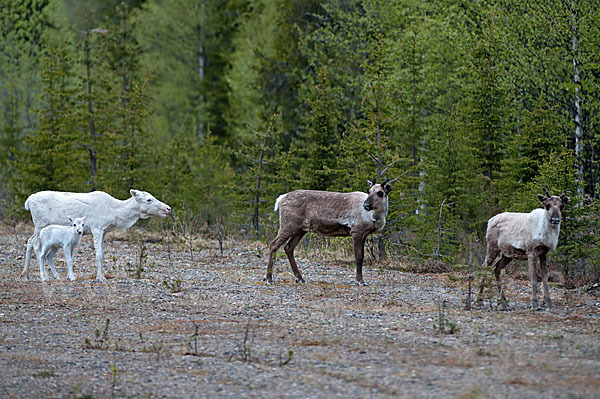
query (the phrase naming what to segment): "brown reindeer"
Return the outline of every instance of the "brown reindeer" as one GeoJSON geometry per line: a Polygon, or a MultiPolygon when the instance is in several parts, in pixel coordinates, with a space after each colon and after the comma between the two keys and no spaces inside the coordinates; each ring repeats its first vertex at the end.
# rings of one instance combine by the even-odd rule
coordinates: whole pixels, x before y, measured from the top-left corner
{"type": "Polygon", "coordinates": [[[544,207],[536,209],[529,213],[521,213],[505,212],[492,217],[488,222],[486,235],[487,249],[484,265],[490,267],[500,253],[501,257],[493,268],[499,293],[499,300],[504,310],[509,308],[501,286],[501,271],[514,259],[527,259],[532,286],[532,293],[531,306],[535,309],[539,308],[537,297],[537,257],[540,261],[540,268],[544,289],[544,306],[553,307],[548,290],[548,278],[547,253],[555,249],[557,245],[563,208],[570,202],[564,191],[560,196],[551,196],[546,188],[542,188],[546,196],[538,194],[538,199],[544,207]]]}
{"type": "Polygon", "coordinates": [[[388,209],[388,195],[392,188],[387,179],[379,185],[373,180],[367,193],[359,192],[344,193],[309,190],[299,190],[284,194],[278,197],[275,204],[275,212],[279,209],[280,225],[278,234],[270,245],[270,251],[266,277],[266,282],[273,283],[272,272],[275,252],[286,242],[284,249],[289,261],[297,282],[305,282],[293,255],[294,249],[307,232],[312,232],[327,236],[352,236],[356,267],[356,281],[363,284],[362,267],[364,255],[364,243],[367,236],[373,232],[381,230],[385,226],[388,209]]]}

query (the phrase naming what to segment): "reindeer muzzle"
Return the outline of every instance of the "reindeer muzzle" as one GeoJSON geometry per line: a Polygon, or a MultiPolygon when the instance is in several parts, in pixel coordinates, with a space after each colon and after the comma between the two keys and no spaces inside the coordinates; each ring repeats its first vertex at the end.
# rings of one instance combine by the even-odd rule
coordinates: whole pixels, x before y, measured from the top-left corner
{"type": "Polygon", "coordinates": [[[553,225],[559,225],[561,221],[561,219],[556,217],[552,217],[550,220],[550,223],[553,225]]]}
{"type": "Polygon", "coordinates": [[[367,211],[371,211],[372,209],[371,204],[369,204],[369,203],[365,201],[363,204],[363,208],[367,211]]]}

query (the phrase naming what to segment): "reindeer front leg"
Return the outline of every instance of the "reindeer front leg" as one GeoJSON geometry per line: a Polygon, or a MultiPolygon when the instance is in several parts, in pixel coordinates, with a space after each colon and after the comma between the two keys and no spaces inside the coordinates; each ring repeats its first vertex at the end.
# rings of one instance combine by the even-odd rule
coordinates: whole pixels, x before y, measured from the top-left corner
{"type": "Polygon", "coordinates": [[[531,305],[532,309],[539,309],[539,303],[537,299],[537,270],[536,272],[537,255],[534,248],[527,253],[529,270],[531,280],[532,288],[532,294],[531,305]]]}
{"type": "Polygon", "coordinates": [[[553,308],[553,304],[550,298],[548,287],[548,273],[547,258],[547,254],[542,254],[539,256],[540,260],[540,266],[544,291],[544,297],[543,304],[549,308],[553,308]]]}
{"type": "Polygon", "coordinates": [[[366,285],[363,279],[362,272],[362,268],[364,257],[364,250],[365,236],[360,233],[356,233],[352,235],[356,267],[356,280],[359,284],[366,285]]]}
{"type": "Polygon", "coordinates": [[[96,256],[97,275],[96,277],[97,281],[106,281],[105,277],[102,270],[103,262],[103,243],[104,231],[100,229],[92,229],[93,240],[96,256]]]}

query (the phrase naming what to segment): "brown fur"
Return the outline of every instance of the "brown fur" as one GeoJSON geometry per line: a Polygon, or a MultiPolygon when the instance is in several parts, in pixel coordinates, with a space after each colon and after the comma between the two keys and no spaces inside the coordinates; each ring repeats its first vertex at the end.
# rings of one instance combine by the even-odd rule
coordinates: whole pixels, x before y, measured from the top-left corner
{"type": "Polygon", "coordinates": [[[388,209],[387,197],[392,187],[386,181],[381,184],[372,184],[368,194],[360,192],[344,193],[308,190],[299,190],[285,194],[279,197],[276,203],[275,209],[279,208],[280,218],[280,228],[277,236],[271,243],[266,278],[267,282],[272,282],[272,271],[275,253],[283,244],[287,242],[284,248],[297,282],[305,282],[293,255],[294,249],[307,232],[311,232],[327,236],[352,236],[356,265],[356,280],[360,283],[364,283],[362,275],[362,267],[364,255],[364,243],[367,236],[375,231],[383,229],[388,209]]]}

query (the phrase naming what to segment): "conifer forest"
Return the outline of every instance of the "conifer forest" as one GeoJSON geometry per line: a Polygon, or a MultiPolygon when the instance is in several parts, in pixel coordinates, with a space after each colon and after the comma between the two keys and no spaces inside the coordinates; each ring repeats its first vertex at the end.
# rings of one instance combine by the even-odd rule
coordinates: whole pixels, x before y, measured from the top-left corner
{"type": "Polygon", "coordinates": [[[526,212],[541,206],[537,197],[545,187],[553,196],[565,192],[572,200],[564,210],[558,248],[549,255],[549,263],[572,284],[600,279],[598,220],[600,205],[600,2],[579,0],[123,0],[0,0],[0,218],[10,224],[32,219],[22,204],[30,194],[43,190],[85,192],[100,190],[125,200],[131,188],[147,191],[172,207],[172,217],[146,221],[147,229],[185,229],[209,238],[237,237],[268,242],[277,234],[278,214],[272,210],[278,195],[301,188],[345,192],[368,190],[368,180],[392,179],[387,224],[383,231],[368,238],[373,258],[389,258],[418,265],[481,265],[485,252],[485,234],[488,218],[505,211],[526,212]]]}

